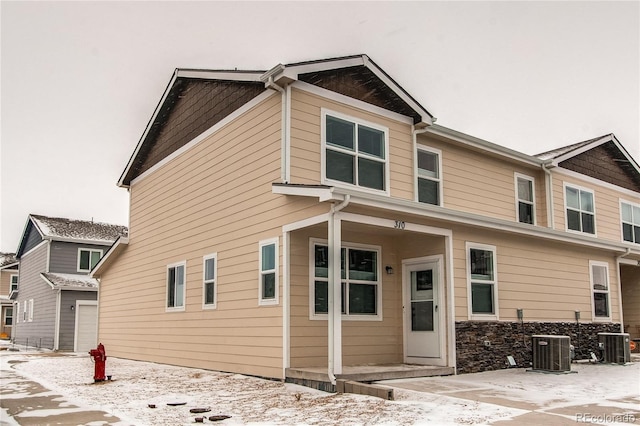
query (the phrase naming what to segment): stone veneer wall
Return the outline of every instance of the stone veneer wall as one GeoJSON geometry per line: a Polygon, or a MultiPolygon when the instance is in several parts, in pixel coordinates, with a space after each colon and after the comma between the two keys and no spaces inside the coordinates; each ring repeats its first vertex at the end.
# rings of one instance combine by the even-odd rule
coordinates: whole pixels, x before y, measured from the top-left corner
{"type": "Polygon", "coordinates": [[[465,321],[456,323],[456,364],[458,373],[468,373],[508,368],[507,355],[513,356],[518,367],[530,367],[532,359],[531,335],[562,335],[569,336],[571,343],[575,348],[575,359],[588,359],[592,351],[598,356],[598,333],[606,332],[615,333],[620,332],[620,324],[612,323],[586,323],[566,322],[557,323],[543,322],[523,322],[465,321]],[[487,347],[484,342],[490,342],[487,347]]]}

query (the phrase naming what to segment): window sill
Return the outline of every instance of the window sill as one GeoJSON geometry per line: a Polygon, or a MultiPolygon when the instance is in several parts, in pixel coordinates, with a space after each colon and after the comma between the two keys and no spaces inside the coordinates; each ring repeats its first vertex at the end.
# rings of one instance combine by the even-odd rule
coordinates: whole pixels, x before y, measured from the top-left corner
{"type": "Polygon", "coordinates": [[[610,317],[599,317],[593,316],[592,318],[592,322],[596,322],[607,323],[612,322],[612,318],[610,317]]]}
{"type": "Polygon", "coordinates": [[[498,315],[490,314],[473,314],[469,315],[469,320],[476,321],[497,321],[499,320],[498,315]]]}
{"type": "Polygon", "coordinates": [[[183,306],[181,307],[167,307],[165,308],[165,312],[169,312],[167,313],[174,312],[183,312],[185,311],[185,307],[183,306]]]}
{"type": "Polygon", "coordinates": [[[203,304],[202,309],[205,310],[216,310],[217,307],[216,304],[203,304]]]}
{"type": "Polygon", "coordinates": [[[279,304],[278,300],[274,299],[266,299],[264,300],[259,300],[258,305],[261,306],[275,306],[279,305],[279,304]]]}

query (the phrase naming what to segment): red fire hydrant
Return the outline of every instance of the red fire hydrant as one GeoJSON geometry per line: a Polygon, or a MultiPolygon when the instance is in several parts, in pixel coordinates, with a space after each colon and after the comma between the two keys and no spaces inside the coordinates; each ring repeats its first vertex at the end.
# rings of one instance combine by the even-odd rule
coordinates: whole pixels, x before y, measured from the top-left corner
{"type": "Polygon", "coordinates": [[[89,351],[89,353],[93,360],[95,364],[94,369],[94,382],[100,382],[106,380],[105,373],[106,355],[104,347],[100,342],[97,349],[93,349],[89,351]]]}

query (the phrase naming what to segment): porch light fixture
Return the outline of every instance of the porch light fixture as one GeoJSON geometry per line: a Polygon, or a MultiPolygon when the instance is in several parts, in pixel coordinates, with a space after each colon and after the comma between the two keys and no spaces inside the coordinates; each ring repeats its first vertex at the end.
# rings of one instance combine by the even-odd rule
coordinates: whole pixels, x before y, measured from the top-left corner
{"type": "Polygon", "coordinates": [[[71,311],[74,311],[75,307],[74,305],[71,305],[70,308],[71,311]]]}
{"type": "Polygon", "coordinates": [[[392,275],[394,272],[393,267],[389,266],[386,266],[385,268],[386,272],[388,275],[392,275]]]}

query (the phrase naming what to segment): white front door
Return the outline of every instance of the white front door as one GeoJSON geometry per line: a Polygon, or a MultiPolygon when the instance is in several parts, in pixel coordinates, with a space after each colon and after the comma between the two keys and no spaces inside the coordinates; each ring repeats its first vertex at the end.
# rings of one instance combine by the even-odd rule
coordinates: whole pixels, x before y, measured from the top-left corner
{"type": "Polygon", "coordinates": [[[441,258],[430,257],[403,262],[404,298],[405,357],[406,362],[423,363],[429,363],[431,358],[440,358],[440,299],[442,277],[441,276],[441,258]]]}

